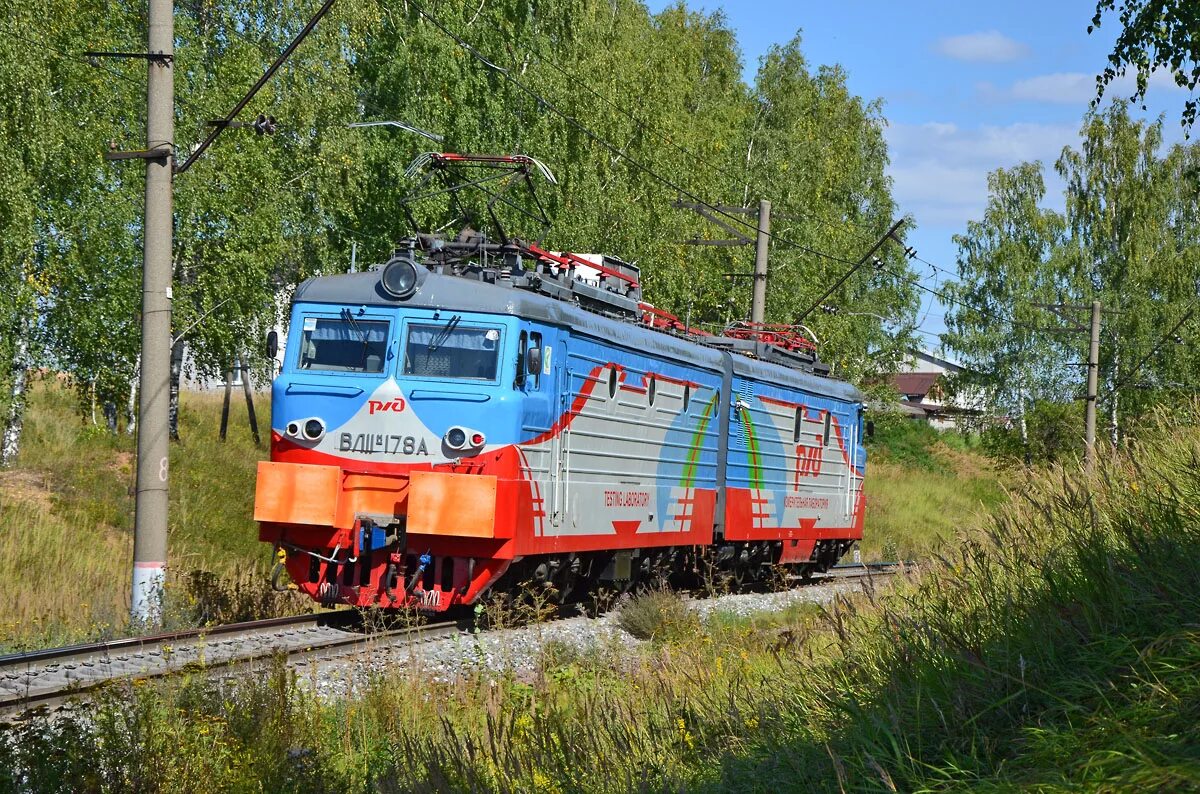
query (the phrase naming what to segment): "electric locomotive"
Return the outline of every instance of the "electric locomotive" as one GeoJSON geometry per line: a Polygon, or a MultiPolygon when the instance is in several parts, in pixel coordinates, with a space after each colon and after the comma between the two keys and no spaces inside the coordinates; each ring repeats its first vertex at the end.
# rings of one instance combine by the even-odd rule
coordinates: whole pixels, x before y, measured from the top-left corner
{"type": "Polygon", "coordinates": [[[566,599],[602,583],[620,589],[657,577],[688,579],[706,568],[743,583],[760,578],[775,564],[802,572],[827,569],[862,536],[864,459],[862,396],[852,385],[829,377],[812,350],[784,329],[744,326],[722,335],[703,334],[641,300],[638,268],[615,258],[556,253],[514,240],[501,244],[417,236],[379,270],[309,279],[294,292],[283,367],[272,387],[271,459],[259,465],[255,509],[261,540],[273,544],[295,587],[325,605],[417,608],[434,613],[478,601],[485,593],[530,580],[553,584],[566,599]]]}

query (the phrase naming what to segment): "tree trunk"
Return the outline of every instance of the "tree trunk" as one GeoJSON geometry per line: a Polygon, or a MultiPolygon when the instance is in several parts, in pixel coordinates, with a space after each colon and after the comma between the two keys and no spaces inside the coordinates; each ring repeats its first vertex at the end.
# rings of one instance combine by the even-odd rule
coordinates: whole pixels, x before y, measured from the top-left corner
{"type": "Polygon", "coordinates": [[[0,440],[0,467],[7,467],[14,462],[18,454],[20,438],[23,422],[28,371],[27,349],[27,340],[24,327],[20,327],[17,336],[12,368],[12,385],[3,436],[0,440]]]}
{"type": "Polygon", "coordinates": [[[169,416],[169,437],[171,441],[180,441],[179,430],[179,407],[180,385],[184,352],[184,343],[183,339],[177,339],[172,346],[170,367],[169,416]]]}
{"type": "Polygon", "coordinates": [[[1032,455],[1029,443],[1027,417],[1026,397],[1023,392],[1019,400],[1019,426],[1022,442],[1024,464],[1029,465],[1032,463],[1032,455]]]}
{"type": "Polygon", "coordinates": [[[1114,351],[1112,381],[1114,385],[1110,407],[1111,437],[1111,442],[1114,449],[1118,447],[1119,439],[1118,404],[1119,395],[1115,386],[1119,381],[1120,368],[1119,351],[1114,351]]]}
{"type": "Polygon", "coordinates": [[[127,434],[132,435],[135,433],[137,421],[137,412],[136,414],[138,386],[140,377],[140,353],[135,361],[133,374],[130,380],[128,402],[126,408],[127,423],[126,430],[127,434]]]}

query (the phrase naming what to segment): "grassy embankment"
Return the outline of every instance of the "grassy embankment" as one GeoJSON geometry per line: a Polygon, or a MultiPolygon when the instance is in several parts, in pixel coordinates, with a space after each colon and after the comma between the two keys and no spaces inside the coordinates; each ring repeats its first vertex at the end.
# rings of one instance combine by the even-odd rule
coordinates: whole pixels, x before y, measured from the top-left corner
{"type": "MultiPolygon", "coordinates": [[[[127,613],[130,584],[134,490],[134,438],[123,433],[115,436],[79,417],[74,395],[54,384],[38,383],[32,391],[17,465],[0,473],[0,602],[6,606],[0,622],[0,647],[33,643],[48,644],[121,631],[127,613]]],[[[252,444],[241,394],[233,405],[227,443],[219,442],[220,394],[183,394],[179,429],[183,443],[171,445],[171,510],[169,540],[174,618],[196,609],[252,611],[265,594],[258,581],[270,551],[257,542],[257,527],[251,519],[256,462],[268,453],[252,444]],[[191,571],[210,571],[216,578],[193,579],[191,571]]],[[[269,400],[257,399],[261,431],[268,432],[269,400]]]]}
{"type": "Polygon", "coordinates": [[[872,597],[843,602],[819,616],[799,609],[782,617],[701,622],[683,610],[658,605],[648,631],[656,638],[634,650],[619,644],[583,654],[555,645],[548,649],[535,676],[493,679],[469,675],[441,684],[425,670],[381,674],[364,694],[328,704],[312,699],[280,669],[230,685],[193,681],[118,689],[94,714],[14,729],[0,745],[0,784],[24,790],[432,790],[607,791],[699,789],[764,791],[1073,790],[1193,790],[1200,787],[1200,746],[1194,730],[1200,702],[1200,426],[1200,404],[1179,418],[1147,428],[1132,453],[1104,460],[1093,475],[1059,469],[1031,479],[1021,496],[998,509],[913,579],[872,597]]]}
{"type": "Polygon", "coordinates": [[[864,560],[923,560],[955,535],[959,530],[1005,500],[1002,482],[1013,478],[982,454],[966,438],[955,432],[938,432],[923,422],[915,422],[896,415],[882,415],[875,420],[876,435],[867,441],[868,463],[865,487],[867,497],[864,536],[861,546],[864,560]]]}

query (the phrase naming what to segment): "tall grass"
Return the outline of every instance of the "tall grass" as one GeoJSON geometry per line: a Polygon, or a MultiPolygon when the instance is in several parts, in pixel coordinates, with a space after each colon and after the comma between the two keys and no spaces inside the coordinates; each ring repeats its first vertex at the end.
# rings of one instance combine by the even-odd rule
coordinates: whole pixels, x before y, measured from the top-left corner
{"type": "MultiPolygon", "coordinates": [[[[134,504],[134,438],[123,433],[114,435],[79,415],[75,396],[54,382],[42,382],[32,389],[20,454],[15,467],[0,473],[0,602],[6,605],[0,622],[0,647],[42,645],[123,631],[128,608],[134,504]]],[[[225,584],[220,589],[247,590],[250,580],[264,579],[269,553],[259,544],[252,512],[256,464],[267,455],[267,447],[255,447],[246,426],[244,406],[234,406],[227,443],[218,441],[220,395],[184,393],[179,423],[182,442],[171,446],[170,593],[175,596],[174,616],[184,620],[192,606],[210,609],[198,596],[216,594],[210,578],[200,591],[193,587],[195,570],[209,571],[225,584]]],[[[257,400],[262,430],[269,428],[269,400],[257,400]]],[[[248,593],[224,596],[248,605],[248,593]]]]}
{"type": "Polygon", "coordinates": [[[905,456],[897,458],[886,449],[873,449],[865,482],[866,504],[864,537],[860,545],[866,560],[923,560],[1006,499],[1004,484],[1017,476],[1014,472],[1001,473],[990,461],[978,454],[949,446],[936,438],[921,452],[920,464],[909,458],[907,446],[905,456]]]}
{"type": "Polygon", "coordinates": [[[552,653],[532,676],[466,674],[443,682],[444,671],[416,663],[405,672],[382,672],[354,696],[323,702],[281,667],[231,683],[196,681],[116,690],[91,715],[22,727],[0,736],[0,781],[21,789],[356,791],[613,791],[703,789],[769,791],[1016,789],[1180,790],[1200,788],[1200,743],[1193,738],[1200,698],[1200,438],[1198,406],[1181,419],[1161,419],[1131,452],[1104,461],[1092,476],[1059,469],[1038,480],[913,578],[892,589],[841,602],[818,617],[799,611],[775,622],[720,619],[664,642],[605,645],[587,654],[552,653]]]}

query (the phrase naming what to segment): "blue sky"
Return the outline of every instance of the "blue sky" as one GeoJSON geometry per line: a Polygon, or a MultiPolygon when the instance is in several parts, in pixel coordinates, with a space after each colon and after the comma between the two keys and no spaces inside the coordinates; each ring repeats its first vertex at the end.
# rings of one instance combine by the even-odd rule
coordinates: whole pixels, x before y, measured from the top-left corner
{"type": "MultiPolygon", "coordinates": [[[[951,236],[964,230],[968,220],[980,218],[987,199],[986,178],[989,171],[1036,159],[1047,165],[1049,205],[1061,209],[1061,184],[1053,174],[1053,164],[1065,145],[1077,145],[1081,120],[1093,95],[1094,75],[1104,68],[1119,22],[1111,15],[1094,35],[1086,33],[1095,7],[1095,0],[1018,0],[1006,2],[885,1],[739,0],[686,0],[692,10],[723,11],[739,39],[748,80],[752,80],[760,57],[774,44],[785,42],[800,30],[804,54],[812,64],[840,64],[847,72],[850,89],[866,99],[882,99],[891,159],[889,170],[900,212],[913,215],[918,227],[907,235],[920,257],[953,273],[956,249],[951,236]]],[[[1181,139],[1178,121],[1185,95],[1167,80],[1152,80],[1145,116],[1166,112],[1165,134],[1169,141],[1181,139]]],[[[923,307],[924,329],[930,335],[945,329],[937,302],[923,307]]],[[[930,287],[946,276],[915,262],[930,287]]],[[[654,0],[648,5],[656,13],[670,3],[654,0]]],[[[936,347],[937,339],[927,335],[927,346],[936,347]]]]}

